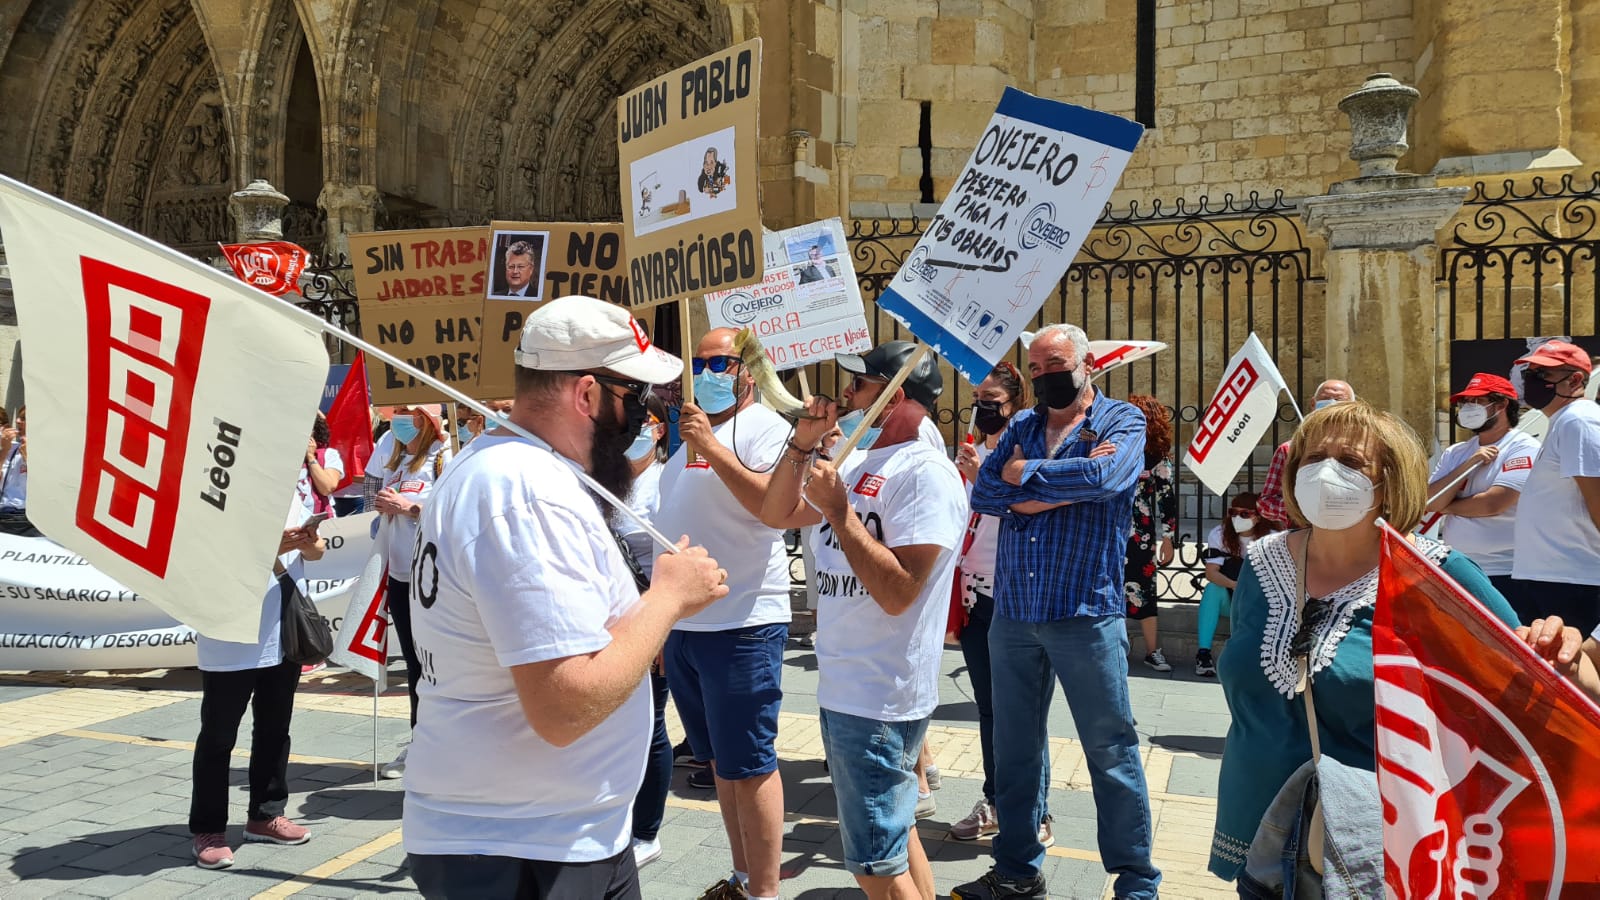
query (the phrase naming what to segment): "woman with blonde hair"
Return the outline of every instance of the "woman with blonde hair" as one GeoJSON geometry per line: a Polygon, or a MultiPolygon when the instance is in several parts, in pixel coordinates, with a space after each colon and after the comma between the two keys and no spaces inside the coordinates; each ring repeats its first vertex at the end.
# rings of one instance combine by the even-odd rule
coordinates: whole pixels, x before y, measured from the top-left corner
{"type": "MultiPolygon", "coordinates": [[[[439,404],[420,404],[397,410],[392,421],[393,448],[380,473],[382,487],[375,497],[374,508],[385,518],[388,554],[388,609],[406,666],[411,726],[416,724],[418,701],[417,685],[423,670],[412,639],[410,600],[413,558],[421,511],[434,483],[452,455],[439,404]]],[[[400,778],[404,772],[406,748],[402,748],[400,755],[381,770],[384,778],[400,778]]]]}
{"type": "MultiPolygon", "coordinates": [[[[1247,851],[1278,791],[1312,755],[1305,700],[1299,692],[1303,665],[1313,694],[1321,754],[1351,769],[1376,770],[1374,679],[1371,634],[1382,534],[1376,523],[1380,517],[1402,534],[1410,534],[1421,520],[1427,501],[1427,461],[1419,439],[1403,421],[1360,400],[1329,406],[1308,415],[1292,439],[1283,476],[1283,493],[1295,530],[1269,534],[1249,544],[1233,598],[1232,651],[1221,655],[1218,674],[1232,717],[1222,761],[1210,871],[1227,880],[1241,879],[1241,889],[1263,890],[1243,873],[1247,851]]],[[[1514,627],[1519,623],[1510,606],[1470,559],[1435,541],[1415,535],[1416,546],[1499,619],[1514,627]]],[[[1381,834],[1381,811],[1373,804],[1370,833],[1381,834]]]]}

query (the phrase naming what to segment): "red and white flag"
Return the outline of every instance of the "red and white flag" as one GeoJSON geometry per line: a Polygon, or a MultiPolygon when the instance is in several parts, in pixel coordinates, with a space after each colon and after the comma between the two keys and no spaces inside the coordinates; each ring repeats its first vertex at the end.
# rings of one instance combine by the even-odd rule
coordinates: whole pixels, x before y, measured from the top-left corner
{"type": "Polygon", "coordinates": [[[371,408],[364,353],[358,353],[326,415],[330,438],[330,447],[338,451],[344,464],[344,475],[335,490],[341,490],[363,475],[373,451],[371,408]]]}
{"type": "Polygon", "coordinates": [[[263,587],[281,536],[329,364],[316,319],[194,259],[13,180],[0,175],[0,232],[4,233],[21,335],[28,351],[24,374],[30,417],[29,518],[41,531],[180,621],[211,637],[252,644],[258,636],[263,587]]]}
{"type": "Polygon", "coordinates": [[[1243,345],[1232,357],[1216,392],[1201,418],[1184,457],[1185,464],[1209,488],[1218,495],[1224,494],[1277,415],[1279,393],[1289,389],[1270,355],[1255,334],[1251,333],[1243,345]]]}
{"type": "Polygon", "coordinates": [[[1600,897],[1600,710],[1396,531],[1385,527],[1373,637],[1379,787],[1383,798],[1385,873],[1388,898],[1420,899],[1600,897]]]}
{"type": "Polygon", "coordinates": [[[288,242],[265,242],[233,245],[219,244],[221,251],[239,279],[262,291],[278,296],[291,292],[299,293],[298,280],[310,261],[310,253],[296,244],[288,242]]]}
{"type": "Polygon", "coordinates": [[[390,527],[385,516],[375,516],[372,551],[353,590],[329,659],[373,680],[379,693],[387,688],[388,634],[389,620],[387,606],[388,570],[385,552],[387,541],[381,529],[390,527]]]}
{"type": "Polygon", "coordinates": [[[1090,341],[1089,352],[1095,358],[1090,375],[1097,377],[1166,349],[1167,345],[1163,342],[1130,340],[1126,341],[1107,341],[1090,341]]]}

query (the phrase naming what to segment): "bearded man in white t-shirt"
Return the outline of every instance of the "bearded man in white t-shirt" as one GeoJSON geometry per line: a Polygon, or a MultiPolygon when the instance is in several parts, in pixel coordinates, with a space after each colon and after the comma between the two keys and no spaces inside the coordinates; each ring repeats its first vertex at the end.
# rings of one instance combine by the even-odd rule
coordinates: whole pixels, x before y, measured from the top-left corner
{"type": "Polygon", "coordinates": [[[654,347],[623,308],[584,296],[553,300],[528,317],[515,357],[516,394],[509,420],[539,438],[531,441],[499,427],[477,439],[442,473],[422,514],[411,582],[413,639],[422,665],[419,711],[405,772],[404,841],[413,878],[425,897],[638,898],[637,868],[629,845],[631,807],[642,780],[653,721],[647,674],[673,623],[726,595],[718,563],[685,539],[655,562],[652,587],[641,596],[608,517],[574,472],[580,468],[617,496],[626,496],[633,471],[625,452],[640,430],[650,385],[677,378],[682,362],[654,347]]]}
{"type": "Polygon", "coordinates": [[[967,522],[967,497],[953,462],[918,438],[919,426],[943,386],[932,356],[921,359],[875,422],[865,421],[865,413],[916,350],[912,343],[893,340],[862,356],[839,355],[838,366],[856,377],[843,394],[848,415],[838,418],[839,407],[825,398],[814,398],[774,471],[763,509],[763,521],[780,528],[817,525],[812,544],[819,587],[818,690],[822,735],[836,794],[846,867],[870,897],[935,896],[931,868],[913,827],[918,795],[916,764],[931,713],[935,710],[951,579],[967,522]],[[837,422],[847,437],[865,428],[858,450],[837,468],[818,452],[818,444],[837,422]]]}
{"type": "Polygon", "coordinates": [[[764,525],[758,516],[772,470],[790,434],[790,424],[757,401],[754,379],[734,353],[735,330],[718,327],[701,338],[693,358],[694,402],[682,405],[678,426],[683,445],[667,461],[660,477],[660,500],[654,523],[667,534],[687,534],[728,568],[728,596],[700,613],[677,622],[665,648],[667,682],[695,757],[710,761],[732,858],[733,875],[709,887],[707,898],[777,898],[783,829],[783,790],[775,745],[781,690],[782,657],[791,618],[789,565],[782,531],[764,525]]]}

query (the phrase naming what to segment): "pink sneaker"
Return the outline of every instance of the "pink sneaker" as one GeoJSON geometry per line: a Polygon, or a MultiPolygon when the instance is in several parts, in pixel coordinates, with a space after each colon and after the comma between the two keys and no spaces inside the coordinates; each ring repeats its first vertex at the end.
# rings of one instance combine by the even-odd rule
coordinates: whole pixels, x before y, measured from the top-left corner
{"type": "Polygon", "coordinates": [[[308,829],[297,825],[282,815],[270,820],[260,821],[251,820],[246,826],[244,832],[244,840],[248,842],[267,842],[285,845],[296,845],[306,843],[311,838],[308,829]]]}
{"type": "Polygon", "coordinates": [[[233,854],[226,842],[225,835],[220,833],[195,834],[193,841],[192,850],[198,867],[211,870],[226,868],[233,864],[233,854]]]}

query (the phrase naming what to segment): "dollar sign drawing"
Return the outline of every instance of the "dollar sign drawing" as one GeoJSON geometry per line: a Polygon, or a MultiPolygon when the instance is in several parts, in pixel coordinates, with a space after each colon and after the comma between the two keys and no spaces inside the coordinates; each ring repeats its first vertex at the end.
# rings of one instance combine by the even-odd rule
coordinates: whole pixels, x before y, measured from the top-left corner
{"type": "Polygon", "coordinates": [[[1032,268],[1023,275],[1015,284],[1017,291],[1009,301],[1013,309],[1022,309],[1030,304],[1032,292],[1032,283],[1041,268],[1042,261],[1036,261],[1032,268]]]}
{"type": "Polygon", "coordinates": [[[1105,151],[1091,166],[1083,196],[1086,197],[1089,192],[1103,185],[1108,175],[1105,165],[1109,157],[1109,151],[1105,151]]]}

